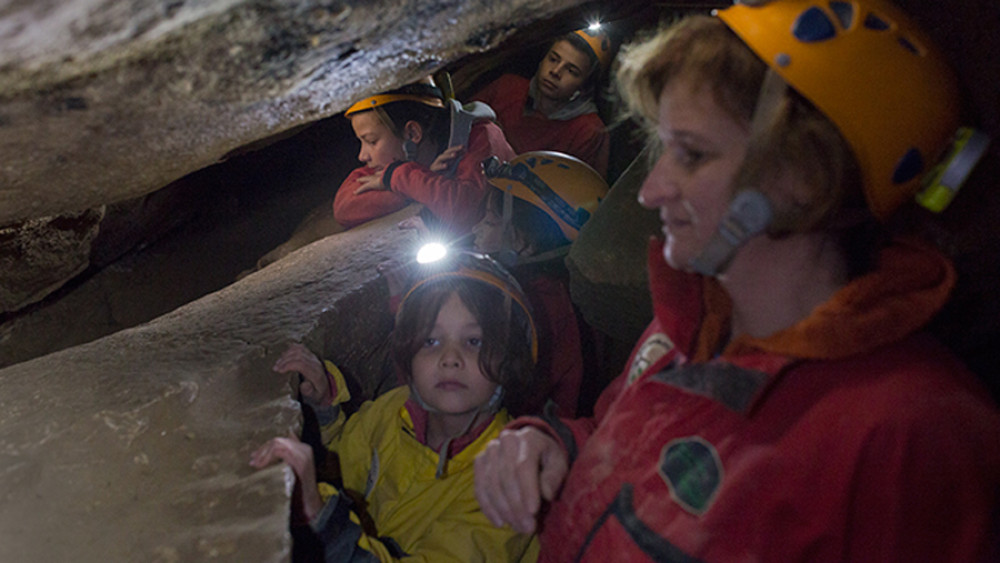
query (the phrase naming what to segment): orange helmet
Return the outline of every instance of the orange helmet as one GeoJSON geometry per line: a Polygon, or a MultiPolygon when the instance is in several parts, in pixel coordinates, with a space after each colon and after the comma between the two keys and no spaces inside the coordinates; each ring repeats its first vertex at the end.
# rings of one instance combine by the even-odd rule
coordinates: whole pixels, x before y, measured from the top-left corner
{"type": "Polygon", "coordinates": [[[861,170],[867,201],[872,212],[882,220],[919,190],[921,178],[947,148],[958,127],[959,100],[956,77],[932,42],[900,11],[887,0],[780,0],[753,5],[739,4],[717,12],[719,18],[794,89],[809,100],[836,125],[852,149],[861,170]]]}
{"type": "Polygon", "coordinates": [[[443,99],[434,97],[400,93],[390,93],[388,94],[380,94],[366,98],[355,103],[346,110],[344,115],[349,116],[355,113],[373,109],[390,103],[402,101],[413,101],[437,108],[445,108],[443,99]]]}
{"type": "Polygon", "coordinates": [[[592,52],[592,54],[600,64],[602,71],[606,71],[610,64],[611,60],[611,42],[609,36],[605,33],[599,24],[594,25],[573,32],[586,42],[592,52]]]}
{"type": "Polygon", "coordinates": [[[484,171],[490,184],[504,192],[510,189],[511,195],[525,201],[542,210],[554,220],[566,238],[571,241],[576,240],[580,229],[596,209],[610,189],[602,176],[586,163],[569,155],[553,151],[533,151],[517,156],[508,163],[502,163],[494,157],[484,162],[484,171]]]}
{"type": "Polygon", "coordinates": [[[345,111],[344,115],[349,116],[358,112],[374,109],[391,103],[403,101],[412,101],[436,108],[446,108],[441,90],[436,86],[432,78],[428,77],[419,81],[388,92],[377,94],[363,99],[353,104],[345,111]]]}
{"type": "Polygon", "coordinates": [[[525,319],[526,341],[530,346],[532,361],[537,361],[538,349],[538,336],[529,302],[517,280],[497,261],[486,255],[469,251],[450,251],[441,245],[440,252],[430,259],[422,260],[418,254],[417,261],[421,268],[421,277],[409,288],[400,301],[397,311],[397,321],[401,316],[411,297],[426,288],[439,283],[453,283],[455,279],[470,280],[484,284],[500,292],[513,301],[522,311],[525,319]]]}

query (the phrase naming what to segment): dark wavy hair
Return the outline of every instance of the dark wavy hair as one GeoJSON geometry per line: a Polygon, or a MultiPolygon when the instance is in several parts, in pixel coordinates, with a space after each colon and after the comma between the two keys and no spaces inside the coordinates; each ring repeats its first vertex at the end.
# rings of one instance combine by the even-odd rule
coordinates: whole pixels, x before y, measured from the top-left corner
{"type": "Polygon", "coordinates": [[[506,293],[487,283],[473,278],[451,276],[416,287],[406,298],[399,310],[391,341],[391,353],[396,368],[406,383],[412,382],[412,360],[431,332],[441,308],[451,295],[457,295],[482,328],[482,346],[479,353],[479,369],[489,380],[502,386],[504,391],[501,404],[513,416],[524,414],[540,390],[535,373],[532,352],[532,327],[529,310],[525,310],[506,293]]]}

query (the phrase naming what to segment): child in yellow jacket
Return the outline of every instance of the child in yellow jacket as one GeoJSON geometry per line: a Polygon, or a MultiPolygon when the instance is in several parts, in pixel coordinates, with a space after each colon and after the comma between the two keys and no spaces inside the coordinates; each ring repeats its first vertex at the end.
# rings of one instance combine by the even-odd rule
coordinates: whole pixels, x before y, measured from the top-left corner
{"type": "Polygon", "coordinates": [[[252,454],[251,464],[259,468],[281,459],[294,469],[301,492],[302,510],[324,546],[326,561],[393,561],[403,557],[428,561],[533,561],[537,550],[532,536],[493,526],[480,511],[473,489],[473,459],[510,419],[508,409],[517,415],[534,393],[533,366],[537,352],[537,339],[529,308],[517,282],[490,258],[465,252],[438,264],[407,293],[400,304],[392,338],[393,360],[407,384],[366,403],[347,420],[336,406],[349,399],[343,377],[332,363],[324,363],[301,345],[292,345],[275,365],[276,372],[303,374],[300,390],[304,399],[318,407],[329,449],[338,455],[343,482],[341,490],[328,483],[317,483],[311,447],[293,438],[274,438],[252,454]]]}

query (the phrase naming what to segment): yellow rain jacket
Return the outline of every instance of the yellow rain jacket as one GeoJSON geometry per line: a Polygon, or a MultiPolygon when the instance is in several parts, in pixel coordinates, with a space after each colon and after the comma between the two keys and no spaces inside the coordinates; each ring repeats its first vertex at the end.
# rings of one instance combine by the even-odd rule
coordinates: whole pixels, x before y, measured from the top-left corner
{"type": "MultiPolygon", "coordinates": [[[[341,414],[324,429],[324,438],[332,437],[327,447],[339,457],[344,489],[356,494],[347,495],[330,484],[320,483],[320,492],[327,505],[311,524],[324,543],[327,561],[395,561],[405,557],[406,561],[449,562],[534,562],[537,556],[537,541],[534,536],[515,532],[508,526],[497,528],[482,514],[474,493],[474,457],[510,422],[506,411],[499,411],[485,430],[469,445],[448,459],[442,478],[435,478],[439,453],[418,441],[410,414],[404,406],[409,396],[408,387],[399,387],[365,404],[345,422],[341,414]],[[364,497],[364,508],[375,527],[363,526],[358,515],[362,511],[352,498],[364,497]]],[[[339,395],[333,402],[338,404],[348,399],[339,395]]],[[[346,385],[338,385],[339,389],[346,390],[346,385]]]]}

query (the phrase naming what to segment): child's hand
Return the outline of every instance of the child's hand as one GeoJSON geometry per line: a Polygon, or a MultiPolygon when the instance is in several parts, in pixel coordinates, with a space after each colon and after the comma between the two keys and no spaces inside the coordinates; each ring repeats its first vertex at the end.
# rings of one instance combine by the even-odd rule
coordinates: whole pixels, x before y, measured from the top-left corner
{"type": "Polygon", "coordinates": [[[429,238],[430,232],[420,215],[415,215],[401,221],[397,224],[397,228],[401,230],[414,230],[422,238],[429,238]]]}
{"type": "Polygon", "coordinates": [[[274,438],[251,453],[250,465],[259,469],[267,466],[276,461],[281,460],[288,464],[296,475],[295,503],[302,511],[307,521],[312,520],[323,507],[323,502],[319,494],[316,477],[315,466],[312,450],[310,446],[301,442],[296,436],[291,435],[286,438],[274,438]]]}
{"type": "Polygon", "coordinates": [[[550,500],[554,499],[568,471],[568,456],[557,441],[537,428],[527,427],[516,430],[505,430],[495,439],[475,458],[475,492],[483,513],[498,527],[508,522],[515,530],[524,533],[533,533],[536,528],[536,521],[542,499],[550,500]]]}
{"type": "Polygon", "coordinates": [[[451,164],[452,161],[461,157],[464,153],[465,147],[461,145],[457,145],[448,148],[441,152],[430,166],[430,170],[433,172],[443,172],[447,170],[451,164]]]}
{"type": "Polygon", "coordinates": [[[388,191],[387,187],[383,185],[383,181],[384,169],[378,171],[374,174],[367,176],[363,176],[358,179],[360,187],[355,190],[354,194],[357,195],[370,191],[388,191]]]}
{"type": "Polygon", "coordinates": [[[317,406],[326,406],[331,404],[333,396],[338,391],[332,387],[325,367],[318,357],[301,344],[293,342],[272,367],[274,371],[280,373],[298,373],[303,376],[299,386],[299,391],[303,398],[310,403],[317,406]]]}

